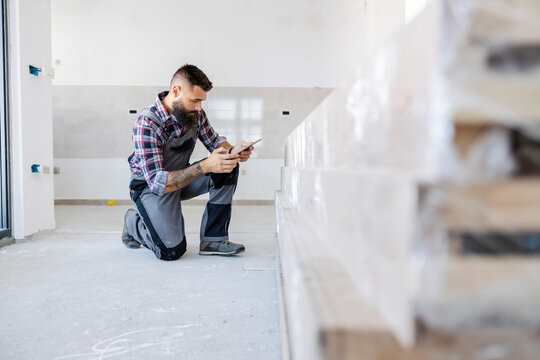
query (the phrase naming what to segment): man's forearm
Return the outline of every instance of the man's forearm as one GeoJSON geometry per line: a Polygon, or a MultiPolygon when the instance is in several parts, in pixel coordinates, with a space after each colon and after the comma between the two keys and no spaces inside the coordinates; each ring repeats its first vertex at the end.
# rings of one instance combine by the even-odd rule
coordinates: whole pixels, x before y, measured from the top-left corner
{"type": "Polygon", "coordinates": [[[165,189],[164,194],[178,190],[188,185],[205,174],[204,166],[199,162],[187,168],[179,170],[169,172],[165,189]]]}

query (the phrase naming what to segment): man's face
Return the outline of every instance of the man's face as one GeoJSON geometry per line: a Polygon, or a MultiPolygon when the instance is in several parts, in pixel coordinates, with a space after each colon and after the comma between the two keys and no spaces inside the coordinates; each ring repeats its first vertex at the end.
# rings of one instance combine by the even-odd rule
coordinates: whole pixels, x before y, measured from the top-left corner
{"type": "Polygon", "coordinates": [[[173,91],[176,96],[172,104],[173,114],[182,126],[190,129],[196,126],[198,122],[197,116],[198,112],[202,110],[202,102],[206,100],[206,92],[198,86],[193,86],[190,88],[186,86],[181,89],[179,88],[173,88],[173,91]]]}

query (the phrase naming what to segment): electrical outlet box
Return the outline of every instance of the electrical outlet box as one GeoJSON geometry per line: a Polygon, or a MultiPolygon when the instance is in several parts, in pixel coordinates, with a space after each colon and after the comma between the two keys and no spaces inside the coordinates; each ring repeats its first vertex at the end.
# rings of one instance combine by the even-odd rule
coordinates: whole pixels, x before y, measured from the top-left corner
{"type": "Polygon", "coordinates": [[[60,174],[60,168],[58,167],[54,167],[53,169],[53,173],[56,174],[60,174]]]}
{"type": "Polygon", "coordinates": [[[50,172],[50,167],[48,166],[43,166],[42,169],[42,173],[45,174],[49,174],[50,172]]]}

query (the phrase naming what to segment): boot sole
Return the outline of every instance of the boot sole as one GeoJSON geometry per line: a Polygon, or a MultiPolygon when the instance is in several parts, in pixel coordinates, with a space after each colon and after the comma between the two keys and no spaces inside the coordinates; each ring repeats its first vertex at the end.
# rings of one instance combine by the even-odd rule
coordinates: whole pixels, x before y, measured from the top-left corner
{"type": "Polygon", "coordinates": [[[199,255],[203,255],[208,256],[212,255],[223,256],[233,256],[244,252],[245,250],[246,249],[241,249],[237,251],[224,253],[225,252],[207,251],[199,251],[199,255]]]}

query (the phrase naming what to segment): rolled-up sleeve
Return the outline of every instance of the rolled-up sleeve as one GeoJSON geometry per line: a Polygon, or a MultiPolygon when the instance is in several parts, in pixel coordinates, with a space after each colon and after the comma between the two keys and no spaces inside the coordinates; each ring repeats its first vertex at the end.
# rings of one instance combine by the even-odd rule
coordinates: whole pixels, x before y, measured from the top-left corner
{"type": "Polygon", "coordinates": [[[163,158],[160,150],[159,137],[162,130],[154,122],[143,116],[141,116],[134,122],[132,138],[134,143],[135,153],[137,160],[137,167],[142,172],[151,192],[157,195],[163,195],[168,177],[168,171],[163,170],[163,158]]]}
{"type": "Polygon", "coordinates": [[[220,136],[213,128],[210,124],[207,117],[203,109],[199,114],[199,129],[198,138],[211,153],[221,144],[228,140],[224,136],[220,136]]]}

